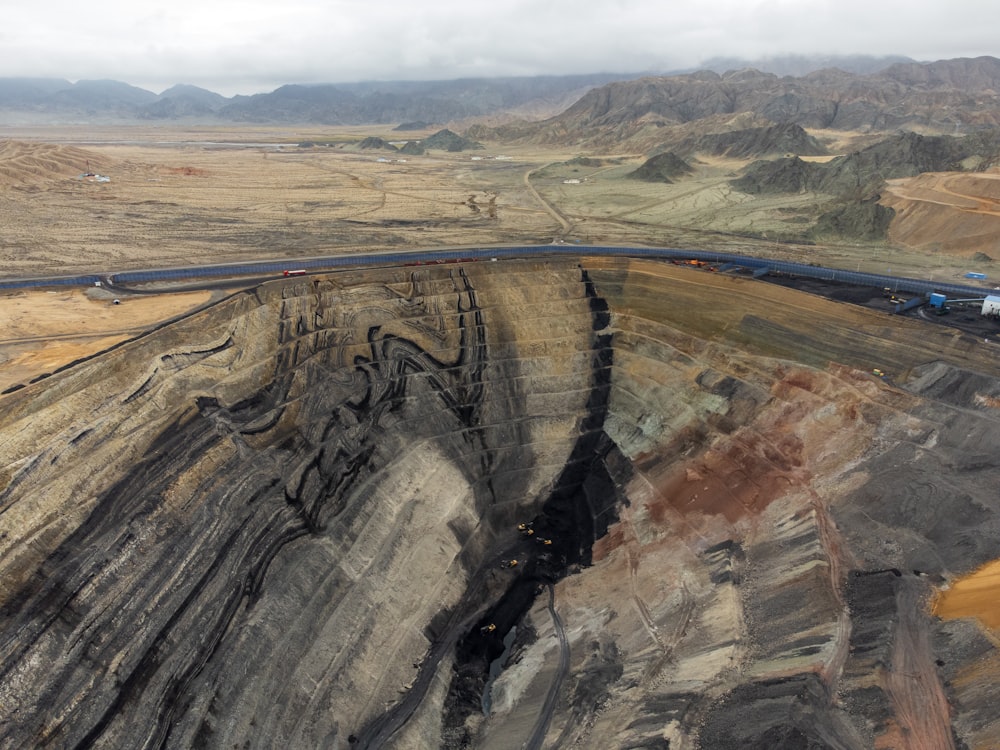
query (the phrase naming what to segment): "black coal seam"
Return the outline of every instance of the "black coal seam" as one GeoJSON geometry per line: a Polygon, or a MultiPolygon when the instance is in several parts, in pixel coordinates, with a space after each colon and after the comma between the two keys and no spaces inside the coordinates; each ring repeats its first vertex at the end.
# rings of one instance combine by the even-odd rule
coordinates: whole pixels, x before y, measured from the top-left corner
{"type": "Polygon", "coordinates": [[[325,526],[320,520],[320,515],[326,510],[331,518],[339,515],[347,505],[349,491],[359,477],[362,469],[369,467],[375,450],[375,445],[362,443],[356,451],[348,452],[338,445],[334,459],[339,471],[324,470],[323,465],[326,448],[322,448],[316,453],[303,471],[293,493],[286,488],[285,493],[286,501],[300,514],[312,533],[319,533],[325,526]],[[311,501],[303,496],[307,480],[314,471],[319,478],[322,491],[315,494],[315,498],[311,501]],[[334,501],[329,508],[326,507],[332,497],[334,501]]]}
{"type": "Polygon", "coordinates": [[[235,343],[233,336],[231,334],[222,344],[204,349],[187,351],[171,352],[161,355],[160,360],[167,364],[175,359],[181,360],[188,364],[192,364],[200,361],[210,356],[221,352],[233,347],[235,343]]]}
{"type": "Polygon", "coordinates": [[[411,340],[392,334],[382,335],[381,326],[372,326],[368,331],[367,338],[371,354],[370,358],[359,355],[353,361],[368,380],[369,385],[360,401],[347,404],[359,413],[370,407],[372,402],[387,399],[396,404],[405,396],[406,374],[426,373],[432,386],[445,403],[455,414],[464,426],[473,427],[477,422],[483,399],[487,351],[485,328],[483,314],[471,283],[463,269],[461,273],[464,288],[460,293],[457,305],[459,313],[458,326],[460,336],[458,358],[451,363],[440,360],[411,340]],[[372,394],[377,389],[381,391],[375,399],[372,394]],[[467,316],[471,313],[473,319],[471,325],[467,316]]]}
{"type": "Polygon", "coordinates": [[[12,629],[9,641],[20,641],[17,653],[8,654],[0,671],[0,681],[4,680],[14,666],[21,660],[37,639],[69,604],[85,583],[77,581],[69,591],[65,583],[86,574],[72,561],[75,550],[87,550],[108,524],[143,514],[143,509],[157,503],[161,495],[153,488],[139,497],[135,491],[135,487],[143,487],[145,476],[162,477],[170,473],[157,469],[158,465],[178,462],[178,452],[208,452],[220,437],[207,429],[191,433],[180,426],[183,416],[165,429],[156,445],[163,452],[148,463],[140,461],[118,482],[103,494],[85,521],[51,553],[33,577],[20,588],[0,609],[0,618],[13,619],[23,612],[35,612],[35,620],[30,626],[24,622],[20,628],[12,629]]]}
{"type": "MultiPolygon", "coordinates": [[[[200,595],[221,567],[227,555],[219,554],[212,562],[188,593],[184,600],[160,629],[150,645],[119,687],[115,698],[90,730],[75,746],[78,750],[84,750],[93,746],[94,742],[102,735],[129,698],[142,691],[161,664],[160,647],[166,642],[175,625],[189,612],[189,608],[200,595]]],[[[220,548],[225,551],[231,548],[249,519],[233,531],[220,548]]],[[[162,720],[162,716],[156,718],[158,727],[162,720]]]]}
{"type": "MultiPolygon", "coordinates": [[[[185,712],[189,706],[189,686],[214,656],[244,602],[251,607],[259,596],[263,577],[271,561],[284,546],[309,533],[304,526],[291,524],[276,534],[270,526],[259,532],[256,541],[248,546],[235,567],[249,570],[220,606],[214,608],[218,613],[214,626],[207,629],[209,636],[197,650],[179,674],[171,678],[160,698],[155,727],[148,737],[153,739],[144,744],[148,747],[165,747],[168,741],[176,714],[185,712]],[[186,698],[183,706],[178,704],[186,698]]],[[[131,695],[142,690],[161,665],[159,652],[161,644],[171,636],[171,630],[190,610],[196,599],[209,584],[228,557],[228,552],[236,546],[235,541],[249,525],[251,519],[246,519],[219,548],[220,553],[164,626],[120,688],[117,698],[77,747],[87,747],[106,730],[107,726],[131,695]]]]}
{"type": "Polygon", "coordinates": [[[154,379],[160,368],[157,367],[138,388],[127,396],[122,403],[127,404],[131,403],[132,401],[148,392],[151,388],[154,379]]]}
{"type": "MultiPolygon", "coordinates": [[[[482,399],[486,357],[485,326],[472,289],[463,271],[463,278],[468,296],[467,310],[460,298],[462,342],[453,384],[466,399],[482,399]],[[476,324],[468,326],[465,316],[471,310],[476,324]],[[474,342],[470,342],[469,328],[475,329],[474,342]]],[[[225,555],[220,555],[157,636],[153,644],[120,688],[117,697],[78,746],[87,746],[103,734],[129,696],[142,691],[160,665],[159,650],[174,626],[189,610],[197,594],[215,572],[225,555]]],[[[101,513],[94,512],[68,541],[83,539],[109,517],[117,517],[131,499],[136,500],[134,488],[143,486],[142,476],[159,462],[176,456],[173,450],[164,450],[162,456],[140,464],[104,496],[104,500],[99,504],[101,513]]],[[[287,393],[288,379],[280,376],[282,368],[295,360],[295,351],[284,351],[277,364],[274,382],[254,396],[226,410],[229,416],[251,414],[251,420],[259,416],[259,410],[271,407],[287,393]]],[[[449,389],[442,388],[438,392],[463,424],[471,428],[478,416],[479,404],[462,403],[462,398],[453,398],[449,389]]],[[[267,547],[266,557],[273,558],[288,541],[315,530],[319,506],[299,515],[305,523],[290,537],[286,534],[267,547]]],[[[221,636],[213,639],[207,652],[203,646],[182,674],[184,686],[201,671],[221,642],[221,636]]],[[[162,432],[157,447],[165,449],[165,442],[174,439],[191,440],[187,424],[182,426],[183,417],[162,432]]],[[[396,374],[402,377],[414,369],[412,363],[420,361],[421,367],[443,366],[417,347],[413,357],[396,374]]],[[[270,560],[256,560],[248,579],[249,588],[256,595],[270,560]]],[[[222,607],[222,620],[231,621],[244,594],[241,586],[239,595],[233,594],[236,605],[229,603],[222,607]]],[[[209,416],[220,405],[211,397],[197,400],[201,416],[209,416]]],[[[164,697],[171,717],[175,709],[176,696],[182,693],[175,677],[170,689],[173,698],[164,697]]],[[[342,475],[327,482],[326,489],[343,492],[344,488],[342,475]]],[[[67,555],[72,545],[64,543],[50,560],[55,563],[67,555]]],[[[207,420],[201,423],[199,433],[211,440],[222,439],[218,433],[207,432],[207,420]]],[[[377,424],[379,416],[390,404],[382,402],[370,414],[377,424]]],[[[162,737],[162,729],[153,733],[162,737]]],[[[144,497],[151,498],[154,493],[148,493],[144,497]]],[[[161,712],[158,723],[163,721],[161,712]]]]}
{"type": "Polygon", "coordinates": [[[50,456],[53,452],[51,448],[47,448],[32,458],[15,473],[7,485],[0,490],[0,516],[5,513],[16,504],[16,500],[9,502],[14,496],[14,491],[23,481],[27,477],[31,476],[35,469],[42,463],[45,458],[50,456]]]}
{"type": "MultiPolygon", "coordinates": [[[[485,443],[485,437],[478,427],[484,394],[483,382],[487,359],[486,336],[484,320],[471,284],[463,271],[461,275],[464,288],[458,298],[460,340],[457,359],[452,364],[437,359],[414,342],[396,335],[383,335],[381,326],[371,326],[367,335],[371,357],[357,356],[353,363],[367,381],[363,397],[344,405],[372,427],[379,424],[386,410],[394,411],[404,404],[410,375],[421,373],[427,375],[429,383],[447,407],[470,432],[468,439],[478,442],[489,466],[495,460],[485,443]],[[473,324],[468,323],[469,312],[473,317],[473,324]]],[[[318,453],[302,473],[294,490],[286,493],[286,499],[298,509],[314,531],[322,528],[319,518],[326,502],[332,495],[338,498],[331,508],[333,517],[343,510],[348,488],[353,485],[361,469],[369,464],[373,451],[371,446],[349,451],[339,446],[336,457],[349,463],[343,472],[336,474],[323,470],[323,450],[318,453]],[[314,503],[302,497],[307,477],[315,471],[324,490],[314,503]]]]}
{"type": "MultiPolygon", "coordinates": [[[[371,357],[355,356],[354,365],[368,383],[360,400],[346,402],[345,406],[355,412],[358,418],[373,427],[379,424],[385,411],[400,408],[405,401],[408,376],[418,372],[426,373],[439,396],[464,425],[471,428],[477,419],[483,396],[482,381],[486,363],[485,326],[473,287],[463,270],[458,302],[460,339],[458,357],[455,363],[442,362],[423,350],[415,343],[399,336],[383,335],[380,326],[370,326],[367,336],[371,357]],[[467,315],[472,312],[475,325],[468,325],[467,315]],[[465,396],[457,398],[451,394],[453,388],[465,396]],[[446,380],[436,374],[442,370],[450,377],[446,380]],[[471,380],[473,385],[463,388],[463,380],[471,380]],[[470,343],[470,328],[474,330],[474,343],[470,343]]],[[[345,473],[333,474],[322,469],[322,451],[316,455],[302,473],[294,490],[286,493],[286,500],[295,507],[314,531],[320,530],[319,516],[332,491],[340,500],[333,506],[334,516],[342,510],[347,490],[354,482],[360,470],[369,463],[372,453],[371,448],[348,451],[339,446],[337,457],[348,461],[345,473]],[[307,479],[314,470],[317,474],[324,492],[312,502],[301,496],[307,479]]],[[[331,424],[337,421],[335,416],[330,419],[331,424]]]]}
{"type": "MultiPolygon", "coordinates": [[[[374,361],[390,363],[388,375],[387,399],[377,398],[375,405],[371,403],[371,378],[364,401],[371,411],[367,416],[376,424],[380,421],[381,414],[387,408],[391,408],[397,393],[405,393],[406,374],[415,370],[413,366],[418,361],[433,375],[433,368],[448,368],[445,363],[439,362],[411,342],[404,342],[409,345],[406,359],[401,360],[391,355],[393,344],[399,344],[401,340],[387,337],[383,341],[382,351],[378,352],[373,348],[373,354],[383,354],[383,359],[374,361]]],[[[465,278],[471,309],[475,310],[476,325],[472,326],[476,332],[476,341],[472,368],[465,367],[470,347],[467,339],[469,326],[465,325],[465,315],[461,315],[460,326],[462,337],[459,349],[459,361],[451,367],[458,367],[455,380],[462,374],[467,377],[471,368],[474,386],[464,393],[473,398],[482,398],[482,375],[485,368],[485,327],[470,286],[465,278]]],[[[332,495],[343,497],[363,464],[368,464],[373,448],[369,448],[353,456],[348,472],[325,478],[322,497],[327,499],[332,495]]],[[[469,405],[447,400],[448,391],[442,387],[438,392],[462,423],[469,427],[473,425],[475,411],[468,409],[469,405]]],[[[319,529],[318,518],[323,506],[323,500],[319,498],[312,508],[300,507],[300,516],[305,522],[306,529],[302,533],[314,533],[319,529]]],[[[218,646],[220,639],[216,639],[209,654],[201,659],[197,667],[183,683],[186,684],[197,675],[218,646]]],[[[257,568],[255,578],[258,585],[269,565],[265,561],[257,568]]],[[[310,469],[315,468],[323,476],[321,469],[322,450],[315,457],[310,469]]],[[[257,407],[270,400],[266,397],[255,403],[241,403],[235,408],[257,407]]],[[[279,544],[274,544],[270,551],[272,558],[289,539],[285,539],[279,544]]],[[[302,505],[302,500],[285,496],[293,504],[302,505]]],[[[300,492],[307,470],[300,481],[298,489],[300,492]]],[[[181,695],[184,691],[174,690],[174,695],[181,695]]],[[[162,735],[164,743],[169,734],[168,729],[166,734],[162,735]]],[[[370,339],[378,331],[369,331],[370,339]]],[[[479,404],[475,403],[473,409],[478,410],[479,404]]],[[[459,380],[455,385],[460,386],[464,384],[459,380]]]]}
{"type": "Polygon", "coordinates": [[[272,560],[284,546],[310,533],[307,528],[290,526],[274,538],[270,529],[265,529],[258,534],[258,541],[264,545],[263,553],[255,556],[258,543],[251,544],[242,561],[251,561],[251,570],[231,591],[223,606],[217,608],[219,612],[207,643],[202,646],[180,675],[171,679],[167,690],[162,696],[160,702],[161,709],[158,713],[157,741],[151,744],[159,748],[166,747],[174,724],[174,716],[188,712],[192,699],[189,687],[216,653],[241,608],[249,608],[259,597],[263,577],[272,560]],[[256,561],[256,571],[252,565],[256,561]]]}
{"type": "Polygon", "coordinates": [[[81,441],[85,437],[93,431],[92,428],[86,428],[70,440],[70,445],[75,445],[81,441]]]}
{"type": "MultiPolygon", "coordinates": [[[[604,521],[597,536],[591,505],[583,487],[588,477],[596,471],[609,475],[603,459],[614,446],[603,430],[610,398],[613,357],[612,333],[597,333],[592,340],[592,385],[575,445],[536,523],[542,529],[558,528],[561,532],[546,549],[555,564],[540,564],[532,557],[498,601],[456,644],[455,672],[449,694],[456,692],[456,681],[461,680],[462,664],[481,663],[484,682],[488,677],[489,664],[502,652],[502,641],[492,633],[505,633],[528,612],[539,592],[539,583],[554,583],[566,576],[572,564],[590,564],[592,546],[614,520],[614,512],[602,514],[604,521]],[[490,633],[484,633],[483,628],[491,623],[497,627],[490,633]],[[573,523],[565,524],[561,519],[568,511],[573,523]]],[[[384,714],[370,719],[356,735],[362,740],[358,747],[366,747],[368,739],[394,733],[406,723],[408,717],[398,718],[398,705],[384,714]]],[[[592,318],[592,331],[605,331],[611,323],[607,301],[599,297],[588,273],[580,268],[592,318]]],[[[423,672],[437,668],[437,660],[428,660],[421,665],[415,685],[428,683],[423,672]]],[[[466,600],[465,606],[476,606],[475,596],[466,600]]],[[[469,706],[470,713],[477,707],[469,706]]]]}
{"type": "MultiPolygon", "coordinates": [[[[603,430],[610,396],[613,358],[612,334],[602,333],[594,337],[592,361],[592,387],[580,427],[581,433],[540,514],[532,523],[538,535],[547,535],[554,543],[546,548],[556,565],[527,565],[502,598],[486,615],[479,625],[485,625],[502,619],[497,631],[504,631],[522,619],[533,603],[539,581],[554,583],[568,575],[570,566],[576,564],[590,565],[592,561],[591,552],[594,542],[605,534],[609,525],[615,520],[614,513],[602,514],[604,521],[600,528],[595,526],[593,508],[585,488],[586,481],[597,473],[609,477],[603,459],[614,446],[603,430]]],[[[605,330],[610,323],[607,302],[599,297],[586,271],[581,270],[592,314],[594,331],[605,330]]],[[[477,626],[468,634],[474,642],[481,639],[488,663],[497,656],[495,639],[483,638],[477,626]]],[[[463,640],[459,647],[470,645],[463,640]]]]}
{"type": "MultiPolygon", "coordinates": [[[[215,654],[245,601],[248,608],[259,598],[261,586],[268,567],[284,546],[313,532],[307,525],[299,526],[288,526],[275,535],[272,527],[263,530],[235,567],[247,572],[218,608],[215,625],[210,630],[210,637],[200,646],[177,676],[171,678],[159,702],[155,729],[149,736],[154,740],[145,744],[149,747],[166,747],[176,715],[186,712],[189,700],[182,707],[178,703],[188,697],[188,687],[202,671],[215,654]]],[[[161,666],[159,651],[161,643],[169,639],[172,629],[189,610],[228,557],[224,553],[216,557],[209,570],[199,581],[160,631],[155,640],[121,687],[117,698],[90,732],[76,747],[86,748],[105,731],[117,712],[121,710],[131,694],[142,691],[152,676],[161,666]]],[[[243,532],[249,521],[245,521],[219,549],[225,551],[233,547],[236,537],[243,532]]]]}
{"type": "Polygon", "coordinates": [[[237,426],[237,430],[242,434],[255,434],[263,432],[278,422],[283,413],[294,377],[290,371],[282,370],[279,364],[275,369],[271,381],[265,386],[248,397],[237,402],[228,407],[222,407],[217,398],[209,396],[200,396],[196,398],[196,404],[202,415],[209,416],[216,412],[224,413],[227,420],[237,426]],[[239,425],[252,425],[266,414],[271,415],[264,425],[259,424],[249,428],[240,427],[239,425]]]}
{"type": "MultiPolygon", "coordinates": [[[[194,679],[214,653],[238,608],[239,601],[247,595],[251,604],[259,594],[260,583],[270,562],[284,545],[308,533],[308,528],[303,525],[286,528],[272,540],[263,539],[263,555],[244,555],[246,564],[237,567],[248,570],[247,574],[221,608],[217,637],[201,648],[181,675],[172,680],[168,689],[173,695],[166,710],[172,715],[176,699],[184,694],[183,688],[194,679]]],[[[226,556],[221,553],[214,561],[208,573],[200,579],[195,588],[173,614],[139,664],[119,690],[118,696],[79,746],[85,747],[102,734],[131,691],[141,690],[151,675],[159,666],[155,654],[160,643],[166,639],[172,626],[185,614],[196,596],[219,567],[226,556]],[[150,675],[140,680],[136,676],[145,670],[150,675]]],[[[85,539],[109,518],[121,517],[130,488],[137,485],[127,477],[115,486],[126,490],[122,493],[110,490],[100,507],[101,513],[93,512],[87,522],[70,538],[77,538],[76,544],[86,548],[85,539]]],[[[53,614],[42,623],[44,629],[57,617],[61,616],[74,596],[89,579],[78,582],[74,591],[67,590],[56,582],[50,584],[42,595],[53,614]]],[[[190,449],[204,444],[186,430],[175,423],[161,435],[163,454],[152,462],[152,467],[168,458],[176,462],[177,456],[169,445],[180,442],[190,449]]],[[[212,443],[221,438],[203,421],[197,434],[212,443]]],[[[141,463],[128,476],[138,472],[140,476],[149,473],[158,476],[163,475],[141,463]]],[[[64,543],[50,559],[50,563],[66,558],[68,546],[64,543]]],[[[224,551],[230,548],[236,536],[244,529],[241,525],[220,549],[224,551]]],[[[152,492],[142,497],[147,500],[159,497],[158,493],[152,492]]],[[[273,530],[267,529],[259,537],[272,536],[273,530]]],[[[22,645],[22,650],[29,647],[33,640],[22,645]]],[[[156,730],[157,736],[162,735],[162,727],[156,730]]],[[[256,543],[251,548],[259,548],[262,544],[256,543]]]]}

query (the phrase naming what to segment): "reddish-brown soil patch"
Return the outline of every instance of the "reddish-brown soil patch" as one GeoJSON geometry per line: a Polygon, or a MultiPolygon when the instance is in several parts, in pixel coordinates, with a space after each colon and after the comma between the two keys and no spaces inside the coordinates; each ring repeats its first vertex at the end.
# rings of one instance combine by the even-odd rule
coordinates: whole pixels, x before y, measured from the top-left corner
{"type": "Polygon", "coordinates": [[[708,515],[723,515],[730,523],[761,511],[773,500],[799,481],[794,470],[802,464],[802,441],[792,432],[764,435],[745,428],[727,438],[721,440],[698,457],[667,475],[658,486],[659,499],[648,507],[654,521],[663,523],[669,507],[682,514],[700,513],[708,515]]]}

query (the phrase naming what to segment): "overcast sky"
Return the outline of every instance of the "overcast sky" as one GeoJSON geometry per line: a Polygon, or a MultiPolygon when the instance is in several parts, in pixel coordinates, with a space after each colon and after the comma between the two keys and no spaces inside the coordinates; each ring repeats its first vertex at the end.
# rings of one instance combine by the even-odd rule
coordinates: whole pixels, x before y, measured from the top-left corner
{"type": "Polygon", "coordinates": [[[226,95],[270,91],[284,83],[344,82],[363,80],[418,80],[505,75],[663,71],[692,67],[713,56],[755,58],[791,53],[904,55],[920,60],[1000,54],[1000,2],[996,0],[555,0],[424,0],[121,0],[22,0],[5,4],[0,32],[0,77],[33,76],[79,79],[112,78],[159,92],[176,83],[192,83],[226,95]]]}

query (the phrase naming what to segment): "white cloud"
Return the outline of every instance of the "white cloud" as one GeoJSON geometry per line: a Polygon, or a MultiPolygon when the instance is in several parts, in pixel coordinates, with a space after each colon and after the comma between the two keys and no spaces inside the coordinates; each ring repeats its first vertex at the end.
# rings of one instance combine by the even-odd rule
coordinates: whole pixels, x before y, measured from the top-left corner
{"type": "Polygon", "coordinates": [[[1000,4],[990,0],[920,2],[892,0],[708,0],[698,3],[657,0],[518,0],[491,4],[441,0],[424,4],[391,0],[268,0],[229,0],[126,3],[119,0],[95,0],[85,3],[58,0],[7,7],[0,37],[0,76],[50,76],[68,78],[114,78],[157,89],[179,82],[195,83],[227,94],[271,90],[280,83],[584,72],[629,72],[690,66],[714,56],[754,58],[788,53],[903,54],[922,59],[1000,53],[994,29],[1000,28],[1000,4]]]}

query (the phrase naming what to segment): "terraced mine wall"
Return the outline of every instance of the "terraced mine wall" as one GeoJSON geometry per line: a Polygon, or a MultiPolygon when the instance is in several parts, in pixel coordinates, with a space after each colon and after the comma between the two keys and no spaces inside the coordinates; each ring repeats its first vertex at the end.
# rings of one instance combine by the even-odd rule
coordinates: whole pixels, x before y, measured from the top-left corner
{"type": "Polygon", "coordinates": [[[1000,461],[995,456],[1000,398],[993,351],[968,337],[760,283],[635,259],[570,258],[344,272],[279,280],[239,295],[0,398],[0,747],[807,747],[986,747],[1000,737],[991,689],[998,659],[992,636],[973,619],[938,620],[928,602],[949,581],[999,556],[1000,461]]]}

